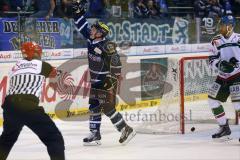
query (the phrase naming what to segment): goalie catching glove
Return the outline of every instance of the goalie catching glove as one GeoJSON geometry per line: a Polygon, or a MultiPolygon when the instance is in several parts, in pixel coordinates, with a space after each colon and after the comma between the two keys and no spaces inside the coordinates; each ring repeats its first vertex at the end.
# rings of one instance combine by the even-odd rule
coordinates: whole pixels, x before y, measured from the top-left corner
{"type": "Polygon", "coordinates": [[[226,60],[220,61],[216,64],[217,68],[221,71],[225,73],[230,73],[234,71],[234,68],[236,68],[238,64],[237,65],[238,61],[236,58],[232,57],[229,61],[228,63],[226,60]]]}
{"type": "Polygon", "coordinates": [[[76,15],[81,16],[85,14],[85,5],[87,4],[87,0],[75,0],[72,4],[73,13],[76,15]]]}

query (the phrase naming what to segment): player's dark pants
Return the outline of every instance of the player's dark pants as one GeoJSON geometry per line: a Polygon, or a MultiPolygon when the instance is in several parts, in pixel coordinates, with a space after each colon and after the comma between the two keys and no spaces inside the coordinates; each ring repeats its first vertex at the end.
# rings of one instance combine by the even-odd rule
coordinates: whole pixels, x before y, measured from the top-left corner
{"type": "Polygon", "coordinates": [[[90,92],[89,105],[90,103],[89,111],[90,109],[90,131],[95,130],[100,130],[101,120],[101,112],[103,112],[106,116],[110,118],[111,121],[117,129],[120,132],[126,125],[125,121],[123,119],[122,115],[118,112],[117,112],[115,107],[116,103],[116,99],[117,85],[116,85],[113,87],[115,88],[110,91],[103,89],[100,87],[96,87],[92,85],[90,92]]]}
{"type": "Polygon", "coordinates": [[[47,147],[48,154],[49,154],[52,160],[65,160],[64,149],[64,141],[62,136],[60,132],[54,123],[50,118],[44,111],[42,107],[34,106],[36,108],[31,107],[36,104],[29,102],[24,101],[22,104],[22,100],[18,101],[17,99],[6,98],[3,107],[2,105],[3,111],[3,116],[4,120],[3,125],[3,130],[2,134],[0,138],[0,160],[5,160],[14,144],[17,140],[20,133],[24,125],[25,125],[33,131],[47,147]],[[30,110],[25,110],[23,105],[33,105],[30,107],[24,106],[30,110]]]}

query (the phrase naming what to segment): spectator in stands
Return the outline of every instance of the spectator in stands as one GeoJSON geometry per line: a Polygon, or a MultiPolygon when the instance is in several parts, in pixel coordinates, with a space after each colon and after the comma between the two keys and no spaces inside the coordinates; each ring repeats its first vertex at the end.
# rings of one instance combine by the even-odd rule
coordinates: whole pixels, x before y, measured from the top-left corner
{"type": "Polygon", "coordinates": [[[19,10],[24,11],[28,11],[32,9],[32,0],[8,0],[11,7],[12,12],[13,11],[17,11],[19,10]]]}
{"type": "MultiPolygon", "coordinates": [[[[33,7],[31,5],[31,1],[33,0],[1,0],[0,3],[0,13],[1,11],[1,10],[6,11],[15,11],[11,13],[0,14],[0,16],[11,17],[15,17],[17,16],[17,12],[20,11],[25,11],[24,13],[24,17],[25,16],[29,14],[29,12],[25,12],[28,11],[33,11],[33,7]]],[[[23,14],[23,13],[21,14],[22,16],[23,14]]]]}
{"type": "Polygon", "coordinates": [[[210,17],[214,18],[218,17],[218,18],[223,16],[224,12],[224,10],[222,6],[219,2],[219,0],[208,0],[207,13],[208,11],[208,17],[210,17]]]}
{"type": "Polygon", "coordinates": [[[153,0],[147,0],[146,5],[147,3],[147,7],[149,11],[149,15],[147,15],[151,18],[160,18],[160,14],[161,15],[159,6],[155,3],[157,2],[153,0]]]}
{"type": "Polygon", "coordinates": [[[4,13],[5,11],[9,11],[10,10],[10,6],[6,0],[2,0],[4,1],[0,1],[0,17],[4,17],[4,13]]]}
{"type": "Polygon", "coordinates": [[[53,16],[53,12],[55,8],[55,1],[53,0],[33,0],[37,10],[38,11],[30,16],[30,17],[39,18],[44,18],[48,19],[53,16]]]}
{"type": "Polygon", "coordinates": [[[55,0],[55,6],[54,13],[54,17],[57,17],[64,18],[65,16],[63,9],[63,0],[55,0]]]}
{"type": "Polygon", "coordinates": [[[134,11],[133,9],[133,14],[134,18],[148,18],[149,16],[149,8],[148,10],[146,3],[145,5],[144,0],[134,0],[133,3],[134,11]]]}
{"type": "Polygon", "coordinates": [[[220,4],[218,0],[197,0],[196,2],[195,0],[194,8],[195,6],[196,16],[199,17],[209,17],[213,18],[220,17],[222,16],[224,12],[223,8],[220,4]]]}
{"type": "Polygon", "coordinates": [[[63,4],[64,12],[65,16],[69,18],[73,17],[72,8],[72,0],[63,0],[63,4]]]}
{"type": "Polygon", "coordinates": [[[220,4],[222,5],[224,10],[224,14],[228,15],[232,15],[233,14],[232,9],[232,5],[234,0],[220,0],[220,4]]]}
{"type": "Polygon", "coordinates": [[[66,19],[72,17],[72,0],[56,0],[55,4],[54,17],[57,17],[66,19]]]}
{"type": "Polygon", "coordinates": [[[105,18],[109,17],[109,14],[107,10],[106,9],[108,4],[108,0],[89,0],[89,6],[88,10],[86,14],[86,17],[97,18],[105,18]]]}
{"type": "Polygon", "coordinates": [[[162,17],[164,17],[168,16],[168,5],[166,1],[167,0],[156,0],[157,7],[158,6],[159,6],[162,17]]]}
{"type": "Polygon", "coordinates": [[[11,9],[12,11],[16,11],[20,9],[23,9],[24,7],[24,2],[26,1],[20,0],[11,0],[9,1],[10,3],[11,9]]]}
{"type": "Polygon", "coordinates": [[[132,18],[133,16],[134,9],[134,5],[133,1],[135,0],[130,0],[128,3],[128,13],[129,11],[128,16],[132,18]]]}
{"type": "Polygon", "coordinates": [[[207,13],[206,9],[208,4],[208,0],[196,0],[194,4],[194,8],[196,17],[201,17],[199,18],[206,17],[207,13]]]}
{"type": "Polygon", "coordinates": [[[54,13],[54,17],[65,18],[66,18],[65,11],[64,0],[55,0],[55,6],[54,13]]]}
{"type": "MultiPolygon", "coordinates": [[[[13,1],[17,2],[17,7],[20,7],[17,9],[21,9],[23,11],[28,11],[26,12],[30,11],[34,11],[34,6],[33,2],[35,1],[31,0],[15,0],[13,1]]],[[[11,1],[13,0],[9,0],[11,1]]]]}
{"type": "Polygon", "coordinates": [[[235,0],[235,1],[233,5],[233,10],[236,16],[240,16],[240,0],[235,0]]]}

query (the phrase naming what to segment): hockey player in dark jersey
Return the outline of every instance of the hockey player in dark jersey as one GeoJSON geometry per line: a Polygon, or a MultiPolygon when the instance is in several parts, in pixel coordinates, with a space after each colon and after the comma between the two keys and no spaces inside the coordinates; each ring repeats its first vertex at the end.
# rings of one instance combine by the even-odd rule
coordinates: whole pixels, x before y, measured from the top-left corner
{"type": "Polygon", "coordinates": [[[49,77],[53,77],[57,75],[57,70],[49,64],[45,62],[41,61],[42,50],[40,46],[33,42],[24,42],[21,47],[21,51],[24,59],[18,61],[13,67],[10,74],[10,86],[6,97],[2,106],[3,112],[3,130],[2,134],[0,138],[0,160],[6,160],[11,149],[17,140],[20,133],[23,127],[26,126],[32,130],[40,139],[46,146],[49,155],[52,160],[64,160],[65,158],[64,149],[65,151],[64,142],[62,135],[54,123],[50,118],[44,111],[43,107],[39,106],[39,97],[41,93],[43,83],[45,78],[49,77]]]}
{"type": "Polygon", "coordinates": [[[100,132],[101,118],[101,112],[103,112],[111,121],[118,131],[122,133],[122,134],[119,140],[120,144],[126,144],[133,138],[136,133],[131,127],[127,125],[120,113],[116,111],[115,107],[116,103],[116,93],[118,84],[118,80],[120,76],[121,72],[121,63],[120,58],[116,50],[116,44],[110,41],[105,38],[109,32],[109,29],[107,25],[103,23],[98,21],[89,28],[88,27],[88,23],[84,15],[84,5],[83,1],[80,1],[73,4],[74,18],[75,24],[79,32],[87,39],[88,43],[88,58],[90,74],[91,82],[91,87],[89,100],[90,120],[90,135],[83,139],[84,145],[100,145],[101,136],[100,132]]]}

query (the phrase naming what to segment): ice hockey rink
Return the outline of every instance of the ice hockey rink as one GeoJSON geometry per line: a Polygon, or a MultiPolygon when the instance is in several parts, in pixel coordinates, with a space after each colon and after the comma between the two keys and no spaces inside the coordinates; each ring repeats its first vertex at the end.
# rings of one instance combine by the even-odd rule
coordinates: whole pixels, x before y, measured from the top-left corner
{"type": "MultiPolygon", "coordinates": [[[[88,135],[88,121],[61,121],[59,120],[55,121],[62,133],[65,139],[66,155],[66,160],[143,160],[147,159],[152,160],[240,160],[240,143],[238,139],[240,136],[240,126],[231,125],[232,133],[232,140],[223,142],[215,141],[211,140],[211,134],[217,130],[217,124],[204,124],[192,125],[197,129],[193,132],[189,132],[188,126],[185,135],[177,134],[166,134],[162,135],[156,134],[142,134],[138,133],[127,145],[123,146],[118,143],[120,135],[112,125],[108,119],[104,115],[101,132],[102,132],[102,146],[83,146],[82,141],[83,138],[88,135]],[[200,130],[197,128],[206,128],[200,130]]],[[[46,148],[34,134],[27,128],[25,126],[17,142],[14,146],[7,160],[47,160],[49,159],[46,148]]],[[[138,125],[128,122],[130,125],[139,126],[138,125]]],[[[1,127],[0,131],[2,131],[1,127]]]]}

